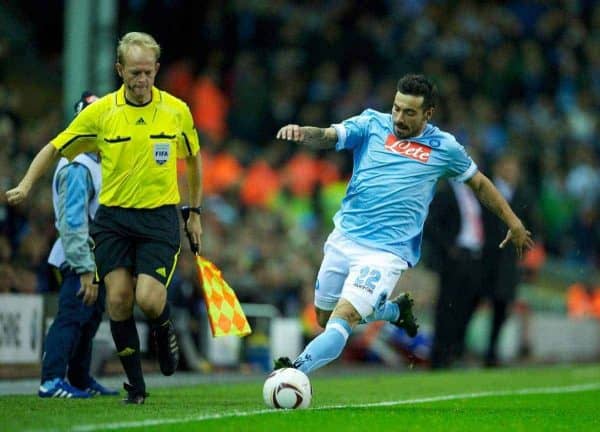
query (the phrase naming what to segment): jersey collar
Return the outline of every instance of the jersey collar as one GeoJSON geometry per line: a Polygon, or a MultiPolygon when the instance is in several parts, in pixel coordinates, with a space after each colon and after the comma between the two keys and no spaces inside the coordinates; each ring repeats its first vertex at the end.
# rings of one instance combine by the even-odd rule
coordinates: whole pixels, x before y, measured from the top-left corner
{"type": "MultiPolygon", "coordinates": [[[[125,96],[125,89],[123,84],[116,93],[116,105],[119,106],[126,105],[127,103],[125,96]]],[[[152,89],[152,99],[149,103],[144,106],[161,101],[162,97],[160,90],[153,86],[152,89]]]]}

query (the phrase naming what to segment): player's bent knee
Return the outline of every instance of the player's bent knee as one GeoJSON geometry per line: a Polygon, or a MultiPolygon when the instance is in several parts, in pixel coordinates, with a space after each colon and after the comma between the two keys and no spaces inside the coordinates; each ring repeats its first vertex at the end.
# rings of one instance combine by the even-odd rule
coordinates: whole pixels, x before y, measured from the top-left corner
{"type": "Polygon", "coordinates": [[[348,300],[341,298],[336,307],[331,315],[331,317],[341,318],[348,322],[352,328],[355,326],[361,321],[361,315],[352,304],[348,300]]]}
{"type": "Polygon", "coordinates": [[[369,300],[359,295],[355,295],[354,293],[350,292],[340,299],[340,303],[344,304],[346,308],[350,310],[357,316],[359,321],[363,318],[367,317],[372,313],[374,309],[369,300]]]}

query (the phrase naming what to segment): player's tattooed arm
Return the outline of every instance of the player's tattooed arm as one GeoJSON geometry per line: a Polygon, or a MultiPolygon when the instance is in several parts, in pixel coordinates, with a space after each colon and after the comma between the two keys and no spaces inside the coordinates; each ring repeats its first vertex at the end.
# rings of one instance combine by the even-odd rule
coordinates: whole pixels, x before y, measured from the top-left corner
{"type": "Polygon", "coordinates": [[[321,128],[309,126],[301,126],[292,124],[282,127],[277,134],[277,138],[301,143],[309,147],[316,149],[320,149],[333,148],[338,140],[336,129],[332,127],[326,128],[321,128]]]}
{"type": "Polygon", "coordinates": [[[326,148],[330,148],[334,147],[338,139],[336,131],[333,127],[327,128],[320,128],[308,126],[301,127],[304,135],[304,139],[303,143],[308,146],[314,148],[319,149],[326,148]]]}

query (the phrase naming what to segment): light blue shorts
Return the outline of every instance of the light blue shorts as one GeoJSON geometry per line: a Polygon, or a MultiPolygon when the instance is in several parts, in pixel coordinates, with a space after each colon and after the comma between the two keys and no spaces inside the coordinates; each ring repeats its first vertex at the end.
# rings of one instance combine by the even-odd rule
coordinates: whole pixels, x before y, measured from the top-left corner
{"type": "Polygon", "coordinates": [[[330,311],[334,309],[341,297],[350,302],[363,318],[369,316],[378,305],[388,299],[395,287],[401,275],[408,267],[407,262],[392,253],[367,247],[359,244],[345,236],[337,227],[329,236],[324,246],[324,257],[317,278],[315,290],[315,306],[322,310],[330,311]]]}

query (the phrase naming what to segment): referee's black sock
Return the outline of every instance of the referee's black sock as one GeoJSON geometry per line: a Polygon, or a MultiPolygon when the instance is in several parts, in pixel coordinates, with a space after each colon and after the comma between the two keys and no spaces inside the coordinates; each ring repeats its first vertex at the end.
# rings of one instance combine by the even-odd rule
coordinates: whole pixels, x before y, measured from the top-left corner
{"type": "Polygon", "coordinates": [[[153,339],[161,371],[166,376],[170,376],[176,371],[179,360],[179,351],[175,329],[170,317],[170,307],[168,302],[166,302],[163,310],[159,316],[150,320],[152,331],[153,339]]]}
{"type": "Polygon", "coordinates": [[[165,325],[170,319],[171,314],[169,302],[167,301],[161,314],[157,317],[153,319],[150,319],[149,321],[152,327],[155,328],[165,327],[165,325]]]}
{"type": "Polygon", "coordinates": [[[110,320],[111,331],[118,355],[130,384],[141,394],[145,394],[145,384],[142,371],[140,352],[140,344],[136,326],[133,316],[123,321],[116,321],[110,320]]]}

